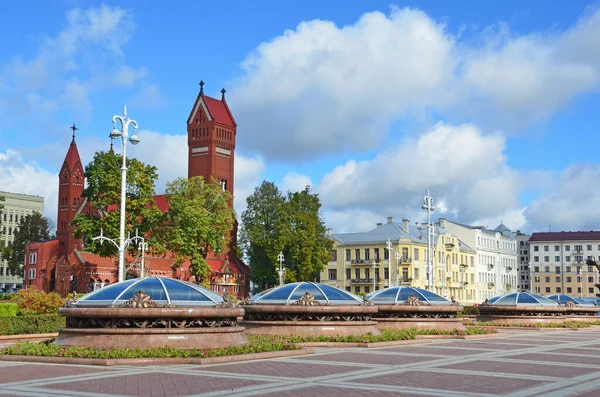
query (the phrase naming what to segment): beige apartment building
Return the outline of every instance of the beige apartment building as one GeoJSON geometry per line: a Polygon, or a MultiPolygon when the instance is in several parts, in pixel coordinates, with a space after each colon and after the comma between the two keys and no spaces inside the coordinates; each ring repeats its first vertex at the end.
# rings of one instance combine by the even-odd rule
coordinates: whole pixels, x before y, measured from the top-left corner
{"type": "Polygon", "coordinates": [[[531,287],[533,292],[542,295],[561,293],[578,297],[596,297],[597,290],[594,285],[599,283],[598,270],[595,266],[586,265],[588,260],[600,261],[600,231],[577,232],[557,232],[533,233],[529,241],[530,255],[531,287]]]}
{"type": "MultiPolygon", "coordinates": [[[[404,285],[427,289],[428,285],[426,268],[427,256],[427,225],[411,224],[409,220],[403,219],[401,223],[394,222],[393,217],[388,217],[387,223],[377,223],[375,229],[367,232],[356,233],[328,234],[334,243],[330,261],[320,276],[321,282],[359,294],[367,294],[379,289],[397,285],[404,285]]],[[[461,304],[470,305],[476,302],[475,285],[475,251],[439,226],[435,226],[433,259],[434,275],[432,282],[434,292],[449,299],[453,298],[461,304]]]]}
{"type": "MultiPolygon", "coordinates": [[[[0,234],[0,246],[6,246],[13,241],[15,232],[18,228],[20,221],[26,216],[34,212],[43,213],[44,201],[43,197],[22,194],[18,194],[0,191],[0,197],[4,198],[4,202],[0,202],[4,207],[0,212],[1,221],[0,234]]],[[[7,263],[0,255],[0,291],[9,292],[21,287],[23,283],[22,278],[8,274],[7,263]]]]}

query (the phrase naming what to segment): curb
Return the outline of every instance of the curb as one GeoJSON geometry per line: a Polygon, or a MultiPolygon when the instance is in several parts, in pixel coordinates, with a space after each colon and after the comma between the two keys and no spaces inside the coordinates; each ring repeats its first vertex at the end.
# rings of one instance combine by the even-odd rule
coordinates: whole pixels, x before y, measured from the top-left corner
{"type": "Polygon", "coordinates": [[[126,365],[146,366],[151,365],[170,365],[187,364],[202,365],[222,363],[238,362],[262,359],[287,357],[311,354],[316,350],[305,347],[299,350],[279,351],[243,354],[230,356],[199,358],[198,357],[184,358],[135,358],[113,359],[104,359],[61,357],[31,356],[15,355],[0,355],[0,361],[64,364],[93,365],[103,366],[126,365]]]}
{"type": "Polygon", "coordinates": [[[495,333],[493,334],[487,334],[465,335],[417,335],[416,338],[425,340],[429,339],[433,340],[440,339],[483,339],[499,337],[508,336],[508,333],[495,333]]]}
{"type": "Polygon", "coordinates": [[[0,342],[16,340],[31,339],[47,339],[55,337],[59,336],[58,335],[58,333],[46,333],[44,334],[34,334],[12,335],[4,335],[0,336],[0,342]]]}
{"type": "Polygon", "coordinates": [[[372,348],[392,346],[408,345],[415,344],[421,344],[428,343],[430,341],[413,339],[413,340],[386,341],[384,342],[306,342],[298,343],[298,345],[305,347],[314,347],[333,348],[342,347],[346,348],[351,347],[372,348]]]}

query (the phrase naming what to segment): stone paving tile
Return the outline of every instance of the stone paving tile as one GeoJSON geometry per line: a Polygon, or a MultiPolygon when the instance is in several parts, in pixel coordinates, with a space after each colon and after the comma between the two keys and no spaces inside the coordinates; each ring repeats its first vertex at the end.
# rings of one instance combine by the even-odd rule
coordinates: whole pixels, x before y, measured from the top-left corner
{"type": "Polygon", "coordinates": [[[589,365],[600,365],[600,359],[596,356],[570,355],[558,355],[550,353],[545,354],[543,353],[530,353],[526,354],[520,354],[512,355],[506,358],[521,360],[531,360],[544,362],[563,363],[588,364],[589,365]]]}
{"type": "Polygon", "coordinates": [[[591,389],[584,391],[578,392],[571,394],[570,395],[570,396],[575,397],[598,397],[599,393],[598,388],[591,388],[591,389]]]}
{"type": "Polygon", "coordinates": [[[468,350],[457,348],[436,348],[435,346],[425,347],[408,347],[396,347],[392,348],[380,349],[382,351],[388,351],[400,353],[423,354],[425,355],[430,354],[442,355],[455,356],[464,356],[468,355],[481,354],[485,352],[481,350],[468,350]]]}
{"type": "Polygon", "coordinates": [[[97,367],[85,366],[71,366],[51,364],[36,364],[24,363],[22,365],[0,366],[0,385],[7,383],[14,382],[66,376],[91,374],[106,371],[111,372],[111,370],[97,367]]]}
{"type": "Polygon", "coordinates": [[[480,348],[494,350],[520,350],[524,348],[524,346],[519,344],[500,343],[486,342],[470,342],[472,341],[463,343],[461,346],[473,348],[480,348]]]}
{"type": "MultiPolygon", "coordinates": [[[[552,353],[559,353],[575,355],[600,356],[600,350],[600,349],[595,351],[590,349],[586,347],[582,347],[580,348],[559,348],[552,350],[552,353]]],[[[599,358],[598,365],[600,365],[600,357],[599,358]]]]}
{"type": "Polygon", "coordinates": [[[399,354],[371,354],[367,352],[340,352],[338,353],[325,354],[316,356],[303,356],[303,359],[307,360],[324,361],[334,361],[342,363],[361,363],[368,364],[391,365],[397,365],[436,360],[440,357],[429,357],[407,356],[399,354]]]}
{"type": "Polygon", "coordinates": [[[443,368],[460,370],[479,371],[496,373],[517,374],[556,377],[561,378],[569,378],[594,372],[598,372],[598,369],[581,368],[536,364],[520,363],[484,360],[479,360],[475,361],[441,366],[438,368],[443,368]]]}
{"type": "Polygon", "coordinates": [[[281,361],[261,361],[254,363],[245,363],[204,367],[197,368],[198,370],[205,371],[224,372],[246,374],[300,378],[310,378],[345,373],[360,370],[360,368],[353,366],[334,365],[315,363],[297,363],[281,361]]]}
{"type": "Polygon", "coordinates": [[[352,381],[360,383],[383,385],[413,387],[428,389],[438,389],[462,392],[482,393],[499,392],[502,394],[510,393],[532,387],[539,386],[547,382],[530,379],[516,379],[509,376],[505,377],[486,377],[482,375],[476,375],[440,373],[420,371],[409,371],[396,375],[383,375],[370,377],[352,381]]]}
{"type": "Polygon", "coordinates": [[[264,384],[267,382],[241,379],[164,373],[156,373],[117,376],[81,381],[56,383],[46,386],[42,389],[66,390],[71,391],[134,396],[170,397],[181,396],[226,390],[231,391],[237,388],[264,384]]]}
{"type": "MultiPolygon", "coordinates": [[[[414,396],[414,393],[404,393],[393,391],[385,391],[368,389],[346,388],[342,388],[323,386],[310,386],[304,388],[284,391],[284,390],[260,395],[264,397],[344,397],[387,397],[396,396],[400,397],[405,396],[414,396]]],[[[423,393],[418,395],[423,396],[423,393]]]]}

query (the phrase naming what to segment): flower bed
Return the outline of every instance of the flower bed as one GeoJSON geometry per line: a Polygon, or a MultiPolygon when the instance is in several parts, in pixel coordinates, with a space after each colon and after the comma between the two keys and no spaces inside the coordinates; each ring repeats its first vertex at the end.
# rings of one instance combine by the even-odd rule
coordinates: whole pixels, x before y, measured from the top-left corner
{"type": "Polygon", "coordinates": [[[53,344],[53,340],[49,340],[39,343],[26,342],[0,349],[0,354],[5,355],[78,358],[101,359],[144,358],[190,358],[195,357],[200,358],[229,356],[236,355],[302,349],[297,344],[282,340],[276,340],[270,337],[254,336],[248,336],[250,343],[246,345],[212,349],[181,349],[162,347],[143,349],[139,348],[127,349],[106,349],[75,347],[64,347],[53,344]]]}
{"type": "Polygon", "coordinates": [[[498,324],[489,322],[478,322],[477,325],[480,326],[501,327],[514,328],[568,328],[573,329],[584,328],[588,328],[593,325],[600,325],[600,322],[577,322],[569,321],[562,323],[551,323],[517,324],[511,324],[507,323],[503,324],[498,324]]]}

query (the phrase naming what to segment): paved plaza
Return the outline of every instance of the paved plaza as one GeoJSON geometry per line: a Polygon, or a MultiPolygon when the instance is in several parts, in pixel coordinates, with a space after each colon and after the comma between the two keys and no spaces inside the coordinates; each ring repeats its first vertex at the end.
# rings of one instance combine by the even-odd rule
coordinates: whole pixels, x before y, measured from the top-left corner
{"type": "Polygon", "coordinates": [[[324,396],[480,396],[497,395],[520,396],[600,396],[600,329],[584,330],[511,331],[508,335],[495,338],[463,340],[438,340],[425,344],[368,349],[362,348],[320,348],[312,355],[236,363],[208,365],[194,365],[93,367],[95,366],[0,362],[0,396],[76,396],[80,397],[109,396],[324,396]]]}

